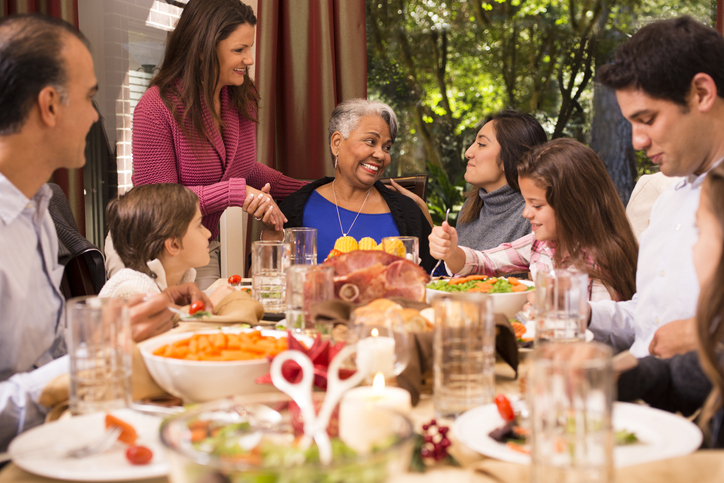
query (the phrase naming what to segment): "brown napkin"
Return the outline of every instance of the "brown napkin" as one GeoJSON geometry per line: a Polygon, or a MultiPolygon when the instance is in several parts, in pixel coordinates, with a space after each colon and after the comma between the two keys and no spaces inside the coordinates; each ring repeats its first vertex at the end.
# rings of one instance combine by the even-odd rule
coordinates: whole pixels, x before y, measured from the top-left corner
{"type": "MultiPolygon", "coordinates": [[[[406,368],[397,378],[397,384],[410,392],[413,406],[417,404],[425,383],[424,377],[429,374],[433,366],[433,332],[414,332],[410,334],[409,343],[410,359],[406,368]]],[[[496,351],[504,361],[510,365],[516,372],[516,378],[519,360],[517,342],[512,327],[505,316],[496,313],[495,317],[496,331],[496,351]]],[[[312,320],[317,324],[328,324],[332,326],[345,325],[349,322],[350,315],[357,305],[339,300],[325,301],[311,308],[312,320]]],[[[429,307],[428,304],[401,298],[391,298],[404,308],[413,308],[419,310],[429,307]]]]}

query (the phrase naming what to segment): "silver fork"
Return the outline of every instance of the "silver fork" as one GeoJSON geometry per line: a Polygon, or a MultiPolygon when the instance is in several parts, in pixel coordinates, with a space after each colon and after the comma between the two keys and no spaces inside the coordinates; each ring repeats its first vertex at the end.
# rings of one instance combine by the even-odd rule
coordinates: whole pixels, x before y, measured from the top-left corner
{"type": "Polygon", "coordinates": [[[118,438],[122,431],[121,427],[111,426],[105,430],[101,436],[81,446],[65,450],[62,447],[66,445],[54,445],[49,447],[35,448],[29,450],[16,452],[11,450],[10,457],[14,460],[28,455],[40,452],[46,452],[54,450],[59,450],[62,457],[78,458],[82,458],[103,452],[109,448],[118,438]]]}
{"type": "MultiPolygon", "coordinates": [[[[430,273],[431,276],[434,276],[434,274],[437,269],[442,261],[440,258],[430,273]]],[[[446,222],[448,222],[449,215],[450,211],[450,209],[449,207],[446,211],[445,223],[446,222]]]]}

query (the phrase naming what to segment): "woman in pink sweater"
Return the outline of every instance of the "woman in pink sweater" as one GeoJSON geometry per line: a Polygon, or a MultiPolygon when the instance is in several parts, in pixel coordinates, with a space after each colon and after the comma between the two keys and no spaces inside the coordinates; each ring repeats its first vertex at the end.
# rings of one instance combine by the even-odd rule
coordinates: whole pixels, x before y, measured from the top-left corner
{"type": "MultiPolygon", "coordinates": [[[[286,219],[272,199],[282,199],[299,189],[304,183],[288,177],[256,161],[256,132],[258,93],[247,71],[253,63],[251,52],[254,43],[256,19],[251,8],[237,0],[190,0],[186,6],[175,29],[169,36],[162,67],[135,109],[133,121],[133,184],[180,183],[198,194],[204,225],[210,228],[212,241],[218,237],[220,216],[227,207],[240,206],[265,224],[266,229],[281,230],[286,219]]],[[[218,257],[212,253],[210,271],[200,270],[196,281],[201,286],[211,283],[220,276],[218,257]]],[[[218,251],[218,243],[212,243],[209,249],[218,251]]]]}

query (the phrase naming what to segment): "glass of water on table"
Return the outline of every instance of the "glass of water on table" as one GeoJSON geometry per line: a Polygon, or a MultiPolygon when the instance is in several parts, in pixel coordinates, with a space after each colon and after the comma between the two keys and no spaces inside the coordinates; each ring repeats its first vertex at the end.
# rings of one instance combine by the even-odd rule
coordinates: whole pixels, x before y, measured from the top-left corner
{"type": "Polygon", "coordinates": [[[535,310],[536,330],[536,343],[551,341],[576,341],[585,339],[587,308],[589,296],[589,280],[586,273],[573,269],[556,269],[545,272],[538,272],[536,279],[536,295],[535,310]]]}
{"type": "Polygon", "coordinates": [[[290,265],[317,265],[317,232],[316,228],[302,227],[284,229],[284,242],[290,244],[290,265]]]}
{"type": "Polygon", "coordinates": [[[267,313],[280,313],[286,310],[286,271],[289,265],[290,244],[282,241],[257,241],[252,243],[252,297],[261,303],[267,313]]]}

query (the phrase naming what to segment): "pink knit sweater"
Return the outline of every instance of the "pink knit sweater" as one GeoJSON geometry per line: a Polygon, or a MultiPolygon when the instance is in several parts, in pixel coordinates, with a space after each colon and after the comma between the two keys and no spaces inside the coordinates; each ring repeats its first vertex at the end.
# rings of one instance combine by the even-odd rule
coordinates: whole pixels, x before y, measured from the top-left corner
{"type": "Polygon", "coordinates": [[[217,237],[219,230],[219,219],[226,208],[232,206],[242,206],[246,196],[246,183],[260,190],[267,181],[271,184],[271,194],[276,199],[282,199],[294,192],[306,183],[285,176],[271,168],[256,162],[256,133],[254,123],[245,119],[231,106],[229,93],[225,86],[221,91],[221,115],[224,125],[221,135],[215,128],[209,111],[204,105],[205,120],[212,135],[211,143],[205,138],[196,150],[161,99],[158,87],[152,87],[143,96],[134,111],[132,136],[133,150],[133,170],[132,181],[134,185],[161,183],[179,183],[191,189],[199,196],[204,225],[212,232],[212,239],[217,237]]]}

